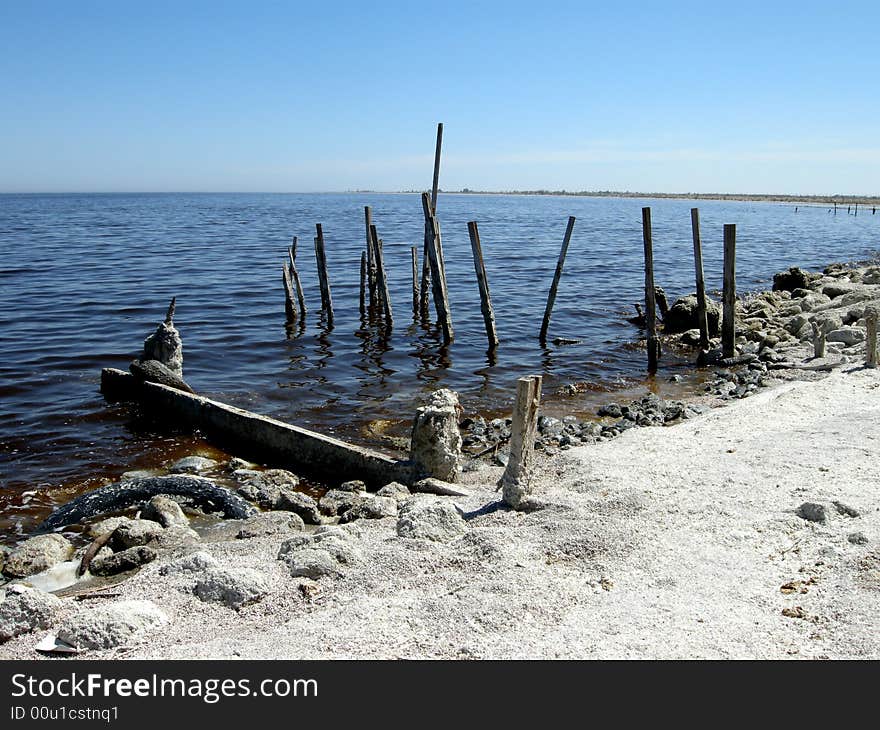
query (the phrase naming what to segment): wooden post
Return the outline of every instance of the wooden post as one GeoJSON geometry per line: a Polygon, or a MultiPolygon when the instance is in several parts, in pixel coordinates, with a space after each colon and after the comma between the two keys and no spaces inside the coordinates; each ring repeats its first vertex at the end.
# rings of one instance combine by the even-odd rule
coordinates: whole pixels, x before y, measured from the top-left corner
{"type": "Polygon", "coordinates": [[[691,208],[691,215],[695,268],[698,324],[700,332],[700,351],[706,351],[709,347],[709,337],[705,286],[702,256],[699,212],[698,208],[691,208]]]}
{"type": "Polygon", "coordinates": [[[428,248],[433,293],[438,322],[441,326],[445,345],[453,341],[454,334],[445,283],[445,278],[442,274],[439,250],[439,231],[436,220],[430,206],[430,196],[426,193],[422,194],[423,209],[430,236],[430,244],[428,248]]]}
{"type": "Polygon", "coordinates": [[[876,368],[878,363],[877,352],[878,316],[877,310],[872,307],[868,307],[865,312],[866,328],[866,355],[865,366],[868,368],[876,368]]]}
{"type": "Polygon", "coordinates": [[[545,343],[551,315],[557,294],[559,282],[561,278],[562,272],[576,218],[570,215],[568,221],[560,254],[558,259],[554,276],[549,292],[539,337],[540,342],[543,346],[545,343]]]}
{"type": "Polygon", "coordinates": [[[736,226],[732,224],[725,224],[723,229],[724,235],[724,256],[722,334],[722,346],[723,358],[735,357],[735,307],[736,301],[735,262],[736,226]]]}
{"type": "Polygon", "coordinates": [[[656,331],[656,315],[655,292],[653,270],[653,257],[651,219],[651,207],[642,207],[643,241],[644,245],[646,314],[645,318],[647,334],[648,373],[656,373],[659,357],[659,343],[656,331]]]}
{"type": "Polygon", "coordinates": [[[540,403],[542,380],[541,376],[531,376],[518,379],[516,402],[512,418],[509,460],[499,484],[502,488],[503,501],[515,510],[525,506],[531,493],[531,480],[538,411],[540,403]]]}
{"type": "Polygon", "coordinates": [[[361,251],[360,272],[359,303],[359,312],[362,319],[366,315],[366,291],[367,265],[367,252],[361,251]]]}
{"type": "Polygon", "coordinates": [[[322,308],[326,314],[327,318],[327,323],[332,326],[334,318],[331,292],[326,260],[326,254],[322,228],[322,224],[318,223],[316,226],[317,235],[315,239],[316,257],[321,290],[322,302],[322,308]]]}
{"type": "Polygon", "coordinates": [[[285,308],[287,323],[295,323],[298,317],[298,312],[294,297],[293,286],[288,268],[285,264],[283,267],[283,282],[285,293],[285,308]]]}
{"type": "Polygon", "coordinates": [[[377,230],[375,225],[371,225],[370,229],[372,242],[374,259],[376,266],[377,290],[377,297],[384,313],[385,321],[386,326],[390,329],[393,325],[393,318],[390,297],[387,282],[387,278],[382,247],[382,243],[377,234],[377,230]]]}
{"type": "Polygon", "coordinates": [[[436,216],[439,188],[439,180],[440,164],[443,129],[443,123],[438,123],[437,129],[432,187],[431,206],[432,211],[436,216]]]}
{"type": "Polygon", "coordinates": [[[377,304],[376,297],[376,264],[373,253],[371,242],[372,211],[370,206],[364,206],[365,219],[366,239],[367,266],[369,297],[369,306],[371,310],[375,308],[377,304]]]}
{"type": "Polygon", "coordinates": [[[480,293],[482,313],[490,350],[494,350],[499,343],[496,330],[495,318],[491,300],[488,280],[484,262],[478,228],[476,221],[472,221],[467,223],[472,249],[475,272],[480,293]]]}
{"type": "Polygon", "coordinates": [[[419,294],[419,280],[418,257],[418,251],[417,247],[411,247],[412,267],[412,305],[414,317],[419,314],[420,295],[419,294]]]}
{"type": "Polygon", "coordinates": [[[824,358],[826,353],[826,335],[823,323],[813,320],[810,322],[813,335],[814,354],[814,358],[824,358]]]}
{"type": "Polygon", "coordinates": [[[292,245],[289,250],[290,272],[294,284],[300,311],[300,314],[304,319],[307,311],[304,298],[304,294],[297,268],[295,263],[297,251],[298,240],[297,235],[293,237],[292,245]]]}
{"type": "MultiPolygon", "coordinates": [[[[420,312],[422,319],[427,320],[429,316],[428,293],[432,272],[429,259],[429,248],[432,244],[433,235],[426,216],[424,238],[422,272],[420,290],[420,312]]],[[[439,176],[442,144],[443,124],[438,122],[435,150],[431,197],[430,202],[432,214],[436,215],[439,190],[439,176]]],[[[443,266],[442,248],[438,248],[439,254],[442,270],[443,266]]]]}

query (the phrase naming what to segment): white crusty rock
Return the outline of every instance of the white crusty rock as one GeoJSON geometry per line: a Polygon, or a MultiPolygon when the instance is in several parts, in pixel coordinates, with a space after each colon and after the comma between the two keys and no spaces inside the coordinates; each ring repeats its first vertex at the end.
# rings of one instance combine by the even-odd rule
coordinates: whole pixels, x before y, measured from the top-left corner
{"type": "Polygon", "coordinates": [[[158,628],[168,622],[168,616],[151,601],[129,600],[103,606],[84,608],[62,621],[57,630],[58,638],[79,650],[98,649],[108,649],[133,644],[144,638],[150,631],[158,628]]]}
{"type": "Polygon", "coordinates": [[[470,496],[470,492],[466,489],[454,484],[435,478],[426,478],[420,480],[413,484],[412,491],[416,493],[422,493],[433,494],[443,496],[452,496],[465,497],[470,496]]]}
{"type": "Polygon", "coordinates": [[[66,538],[59,534],[48,534],[34,537],[25,541],[14,549],[6,558],[3,571],[8,577],[25,577],[39,573],[59,563],[69,559],[73,555],[74,547],[66,538]]]}
{"type": "Polygon", "coordinates": [[[217,466],[217,462],[212,459],[196,455],[191,455],[180,459],[171,466],[170,473],[200,474],[209,471],[217,466]]]}
{"type": "Polygon", "coordinates": [[[347,523],[359,519],[378,519],[396,516],[398,512],[398,501],[393,497],[377,496],[373,496],[364,500],[360,503],[347,510],[340,519],[340,523],[347,523]]]}
{"type": "Polygon", "coordinates": [[[408,487],[398,482],[391,482],[380,488],[376,493],[377,496],[392,497],[399,503],[405,501],[411,497],[411,493],[408,487]]]}
{"type": "Polygon", "coordinates": [[[174,560],[162,566],[158,572],[162,575],[169,575],[195,573],[203,572],[211,568],[217,567],[218,563],[210,554],[204,551],[199,551],[174,560]]]}
{"type": "Polygon", "coordinates": [[[194,590],[197,597],[206,602],[216,602],[237,610],[243,606],[259,600],[265,596],[268,591],[268,582],[262,574],[254,570],[247,568],[230,569],[215,567],[198,574],[194,590]]]}
{"type": "Polygon", "coordinates": [[[442,500],[427,498],[413,498],[405,503],[401,509],[397,525],[397,532],[400,537],[425,539],[441,542],[446,542],[464,534],[467,530],[467,525],[453,504],[442,500]]]}
{"type": "Polygon", "coordinates": [[[440,389],[432,393],[426,405],[418,409],[413,425],[411,439],[411,459],[416,477],[433,477],[449,482],[456,482],[461,471],[462,457],[461,449],[462,441],[458,425],[461,409],[457,393],[448,389],[440,389]]]}
{"type": "Polygon", "coordinates": [[[301,517],[293,512],[262,512],[244,521],[239,531],[236,535],[237,539],[247,539],[302,531],[305,526],[301,517]]]}
{"type": "Polygon", "coordinates": [[[7,588],[7,595],[0,605],[0,641],[5,641],[22,634],[35,630],[48,628],[56,617],[63,604],[62,600],[51,594],[23,585],[14,585],[7,588]]]}
{"type": "Polygon", "coordinates": [[[141,519],[155,521],[165,528],[173,526],[189,527],[189,521],[178,503],[169,497],[162,495],[158,495],[151,498],[144,506],[141,512],[141,519]]]}
{"type": "Polygon", "coordinates": [[[95,539],[99,538],[117,529],[120,525],[135,522],[131,517],[120,516],[102,519],[88,526],[88,535],[95,539]]]}

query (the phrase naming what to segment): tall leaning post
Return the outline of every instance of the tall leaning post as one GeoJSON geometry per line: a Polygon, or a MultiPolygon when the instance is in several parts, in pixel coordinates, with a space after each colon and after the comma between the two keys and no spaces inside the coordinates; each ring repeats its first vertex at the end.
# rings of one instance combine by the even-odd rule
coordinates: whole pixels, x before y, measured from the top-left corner
{"type": "Polygon", "coordinates": [[[735,271],[736,245],[736,226],[732,224],[725,224],[723,229],[724,243],[723,301],[722,324],[722,352],[724,358],[735,357],[735,315],[736,293],[735,271]]]}
{"type": "Polygon", "coordinates": [[[480,240],[477,222],[472,221],[467,224],[471,244],[475,270],[481,301],[481,310],[488,340],[489,350],[493,350],[498,346],[499,342],[497,335],[494,312],[491,300],[489,285],[480,240]]]}
{"type": "Polygon", "coordinates": [[[385,320],[385,326],[390,330],[393,326],[393,316],[387,279],[387,275],[382,247],[382,241],[378,237],[377,230],[375,225],[371,225],[370,229],[373,248],[374,260],[376,265],[377,291],[379,302],[382,308],[385,320]]]}
{"type": "Polygon", "coordinates": [[[531,482],[538,411],[540,403],[542,382],[542,376],[529,376],[518,379],[516,401],[512,418],[509,459],[504,473],[499,483],[504,501],[507,505],[515,509],[527,509],[531,500],[531,482]]]}
{"type": "Polygon", "coordinates": [[[574,226],[576,220],[574,216],[569,216],[568,222],[563,241],[554,276],[549,292],[539,336],[539,339],[542,346],[545,344],[551,316],[557,294],[558,288],[562,273],[574,226]]]}
{"type": "Polygon", "coordinates": [[[646,324],[647,338],[648,372],[653,374],[657,371],[659,356],[659,342],[656,330],[656,308],[653,263],[653,253],[651,215],[651,207],[642,207],[643,242],[644,246],[645,282],[646,324]]]}
{"type": "Polygon", "coordinates": [[[298,237],[294,235],[289,252],[289,267],[291,276],[294,284],[299,307],[300,315],[304,318],[307,312],[303,289],[296,265],[296,260],[298,241],[298,237]]]}
{"type": "Polygon", "coordinates": [[[709,335],[707,313],[707,307],[701,241],[699,213],[699,208],[691,208],[691,214],[694,254],[696,288],[698,325],[700,333],[700,340],[699,344],[700,350],[706,352],[709,348],[709,335]]]}
{"type": "Polygon", "coordinates": [[[431,271],[431,279],[433,295],[439,324],[443,333],[444,344],[450,344],[454,338],[454,334],[445,282],[445,278],[442,273],[442,265],[439,250],[439,232],[436,219],[430,207],[430,199],[427,193],[423,193],[422,197],[423,209],[426,221],[426,229],[429,235],[429,244],[428,248],[431,271]]]}
{"type": "Polygon", "coordinates": [[[364,208],[365,217],[366,239],[367,273],[367,278],[369,294],[369,306],[371,311],[376,307],[376,266],[371,243],[371,234],[370,230],[373,222],[371,207],[366,205],[364,208]]]}
{"type": "MultiPolygon", "coordinates": [[[[420,290],[420,311],[423,319],[427,319],[429,310],[428,295],[431,273],[429,257],[429,248],[433,237],[429,229],[429,223],[426,218],[423,257],[423,265],[420,290]]],[[[438,122],[436,138],[431,197],[430,201],[432,214],[436,216],[439,191],[439,180],[443,130],[443,124],[438,122]]],[[[442,268],[442,252],[440,252],[440,259],[442,268]]]]}
{"type": "Polygon", "coordinates": [[[322,224],[318,223],[316,226],[316,231],[317,235],[315,240],[318,271],[321,284],[322,306],[325,312],[328,325],[333,326],[334,316],[331,291],[327,266],[325,245],[323,235],[322,224]]]}

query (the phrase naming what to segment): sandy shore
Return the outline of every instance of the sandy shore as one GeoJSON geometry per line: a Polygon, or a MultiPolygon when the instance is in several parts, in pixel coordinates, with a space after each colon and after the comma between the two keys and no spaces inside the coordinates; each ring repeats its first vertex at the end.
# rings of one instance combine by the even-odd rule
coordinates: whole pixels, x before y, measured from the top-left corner
{"type": "MultiPolygon", "coordinates": [[[[612,440],[568,451],[544,463],[538,491],[550,506],[528,515],[499,508],[493,485],[502,470],[490,466],[464,476],[473,491],[469,498],[451,498],[466,514],[467,532],[448,543],[397,537],[395,517],[353,522],[351,544],[359,556],[341,578],[292,578],[277,554],[284,535],[203,543],[202,547],[226,567],[254,569],[269,581],[268,595],[238,611],[194,597],[192,575],[163,575],[155,562],[114,590],[117,596],[85,602],[93,606],[126,599],[150,599],[170,617],[170,622],[132,647],[80,655],[91,658],[844,658],[880,658],[880,619],[876,610],[880,589],[880,373],[851,365],[819,381],[783,384],[670,428],[635,428],[612,440]],[[826,504],[830,515],[826,523],[807,522],[795,512],[806,501],[826,504]],[[833,500],[858,510],[858,518],[838,513],[833,500]],[[855,545],[847,537],[860,531],[869,542],[855,545]]],[[[0,645],[1,658],[33,658],[40,631],[0,645]]]]}

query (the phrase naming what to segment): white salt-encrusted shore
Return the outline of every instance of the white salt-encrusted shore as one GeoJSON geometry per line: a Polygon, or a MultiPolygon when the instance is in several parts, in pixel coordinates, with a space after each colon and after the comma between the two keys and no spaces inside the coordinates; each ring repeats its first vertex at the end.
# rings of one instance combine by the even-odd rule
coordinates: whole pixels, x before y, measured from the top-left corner
{"type": "MultiPolygon", "coordinates": [[[[162,658],[880,658],[880,372],[848,365],[821,381],[787,383],[670,428],[635,428],[612,440],[568,451],[545,463],[537,492],[550,506],[528,514],[501,509],[494,484],[502,470],[490,467],[467,475],[471,497],[420,497],[458,505],[466,516],[466,531],[458,537],[452,515],[444,513],[447,542],[397,536],[397,518],[363,519],[338,529],[351,532],[324,545],[331,552],[317,560],[318,543],[301,554],[290,544],[286,555],[301,555],[300,563],[277,560],[281,544],[301,531],[200,544],[218,564],[170,571],[157,561],[112,591],[120,596],[76,602],[66,598],[67,612],[123,601],[152,601],[170,620],[127,649],[83,652],[82,657],[162,658]],[[207,603],[192,592],[201,569],[217,579],[249,580],[255,599],[234,610],[221,601],[207,603]],[[290,575],[307,558],[339,569],[315,580],[290,575]],[[826,522],[807,521],[796,512],[805,501],[825,506],[826,522]]],[[[0,644],[1,658],[33,658],[40,631],[0,644]]]]}

